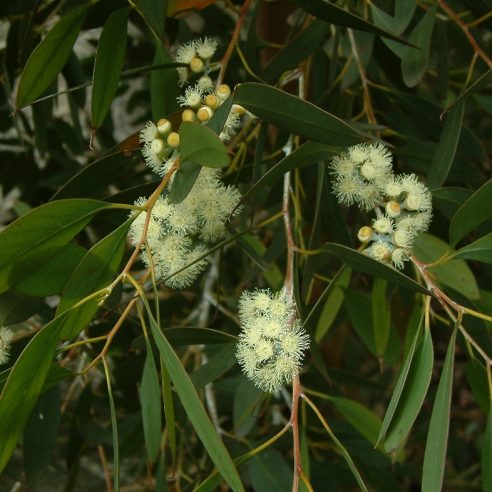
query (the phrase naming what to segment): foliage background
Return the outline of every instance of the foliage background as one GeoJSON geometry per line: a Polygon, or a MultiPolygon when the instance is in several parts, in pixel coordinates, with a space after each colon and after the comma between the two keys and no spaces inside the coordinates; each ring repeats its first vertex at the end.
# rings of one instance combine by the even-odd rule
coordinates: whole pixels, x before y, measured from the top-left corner
{"type": "MultiPolygon", "coordinates": [[[[492,490],[490,388],[492,268],[490,153],[492,143],[491,62],[486,50],[491,40],[490,0],[332,2],[318,0],[219,2],[200,0],[143,0],[133,3],[115,0],[97,2],[24,0],[0,5],[2,103],[0,108],[1,220],[5,225],[41,205],[63,199],[87,198],[126,204],[152,192],[159,182],[142,163],[135,134],[148,121],[175,113],[179,90],[174,69],[151,69],[170,62],[177,46],[202,34],[220,39],[219,58],[225,54],[237,25],[241,29],[224,77],[229,85],[255,81],[238,89],[235,99],[262,119],[249,124],[228,147],[233,163],[223,172],[225,182],[237,184],[244,194],[270,170],[272,176],[247,196],[243,213],[232,223],[231,236],[282,211],[282,173],[292,170],[291,215],[296,246],[295,283],[298,308],[313,341],[300,381],[345,447],[370,490],[419,490],[430,418],[441,374],[452,369],[449,439],[444,416],[433,432],[438,449],[448,448],[445,463],[434,463],[429,472],[436,491],[445,465],[443,491],[492,490]],[[409,355],[425,300],[406,279],[352,256],[340,246],[355,247],[357,228],[368,223],[367,215],[338,205],[331,192],[326,162],[347,145],[363,140],[357,132],[385,140],[394,154],[396,172],[417,172],[431,188],[435,207],[431,230],[420,238],[415,254],[421,261],[432,262],[449,250],[450,236],[456,250],[481,238],[479,244],[429,270],[438,284],[455,302],[490,316],[465,316],[454,350],[454,368],[444,361],[453,326],[439,302],[433,300],[429,311],[434,359],[427,365],[414,360],[392,427],[402,434],[393,454],[376,440],[399,374],[409,355]],[[265,84],[304,98],[351,125],[335,136],[336,120],[306,104],[297,105],[265,84]],[[32,50],[69,15],[71,19],[44,58],[32,50]],[[100,31],[118,8],[121,20],[108,33],[104,48],[100,31]],[[295,148],[307,140],[315,141],[282,162],[290,132],[295,148]],[[37,97],[82,87],[32,104],[37,97]],[[93,71],[96,53],[102,68],[93,71]],[[417,47],[390,39],[388,33],[417,47]]],[[[107,210],[90,219],[66,246],[35,250],[35,234],[54,218],[37,219],[13,236],[0,235],[0,319],[16,333],[9,362],[0,375],[2,386],[10,375],[11,393],[5,390],[0,401],[0,442],[20,438],[12,457],[4,446],[0,489],[11,490],[19,481],[23,490],[109,490],[114,458],[120,463],[121,490],[192,490],[212,472],[213,465],[196,434],[176,393],[172,391],[174,416],[167,409],[160,454],[154,465],[147,459],[142,418],[142,406],[160,412],[159,392],[144,393],[148,380],[142,374],[147,352],[137,311],[132,312],[113,341],[107,357],[118,426],[118,457],[115,453],[114,434],[103,365],[79,374],[102,350],[102,341],[65,350],[56,330],[46,331],[67,282],[89,248],[114,231],[127,218],[127,210],[107,210]],[[26,366],[11,367],[35,334],[46,332],[35,353],[24,351],[26,366]],[[50,370],[46,381],[30,382],[43,363],[50,370]],[[176,449],[172,443],[172,429],[176,430],[176,449]],[[25,401],[33,391],[33,407],[25,401]]],[[[211,266],[194,286],[182,291],[158,290],[159,320],[233,457],[246,453],[279,432],[289,418],[289,390],[265,399],[241,374],[234,358],[238,299],[242,289],[282,287],[287,244],[281,219],[246,233],[211,255],[211,266]]],[[[303,466],[314,490],[358,490],[338,443],[330,439],[311,410],[302,402],[299,420],[303,466]]],[[[257,491],[286,491],[292,486],[292,444],[289,432],[237,469],[246,488],[257,491]]],[[[107,334],[134,293],[132,286],[119,284],[90,322],[76,311],[72,341],[107,334]]],[[[403,273],[425,285],[417,270],[409,265],[403,273]]],[[[65,205],[76,217],[84,214],[73,201],[65,205]]],[[[90,285],[97,263],[82,276],[90,285]]],[[[117,275],[119,265],[113,265],[107,283],[117,275]]],[[[114,257],[106,249],[101,260],[114,257]]],[[[159,350],[153,349],[159,367],[159,350]]]]}

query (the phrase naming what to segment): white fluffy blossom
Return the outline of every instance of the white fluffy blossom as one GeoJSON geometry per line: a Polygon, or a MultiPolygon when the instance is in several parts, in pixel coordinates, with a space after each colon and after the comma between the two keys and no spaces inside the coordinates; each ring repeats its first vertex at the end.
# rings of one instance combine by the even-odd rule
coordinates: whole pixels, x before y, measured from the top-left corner
{"type": "Polygon", "coordinates": [[[13,332],[9,329],[5,327],[0,327],[0,365],[4,364],[8,361],[10,353],[11,342],[13,337],[13,332]]]}
{"type": "Polygon", "coordinates": [[[387,264],[391,264],[400,269],[411,256],[411,250],[418,234],[428,229],[432,214],[432,204],[430,190],[413,174],[395,176],[392,170],[391,154],[383,144],[375,144],[361,144],[350,147],[343,153],[332,160],[330,167],[334,177],[333,190],[340,203],[348,205],[356,204],[362,209],[367,211],[374,209],[377,216],[373,221],[372,227],[364,226],[359,231],[358,238],[368,246],[363,252],[370,257],[387,264]]]}
{"type": "Polygon", "coordinates": [[[196,51],[199,57],[205,60],[212,58],[215,53],[218,46],[218,42],[215,38],[206,36],[205,38],[196,41],[195,45],[196,47],[196,51]]]}
{"type": "Polygon", "coordinates": [[[309,346],[309,338],[295,317],[295,308],[283,290],[275,294],[267,290],[259,290],[251,292],[244,291],[239,302],[239,315],[242,326],[242,331],[239,337],[236,355],[243,372],[263,391],[272,392],[277,391],[283,384],[288,382],[299,372],[305,351],[309,346]]]}
{"type": "MultiPolygon", "coordinates": [[[[198,258],[206,252],[206,244],[212,244],[224,237],[226,231],[225,224],[238,205],[241,193],[234,187],[224,185],[220,179],[220,170],[203,167],[188,196],[181,203],[171,204],[166,196],[159,197],[152,209],[148,224],[146,239],[154,265],[157,279],[162,280],[171,288],[182,288],[191,284],[206,266],[206,260],[198,258]]],[[[145,212],[140,212],[131,225],[129,232],[129,240],[133,246],[137,246],[141,239],[147,217],[145,212]]],[[[150,259],[145,251],[142,256],[145,263],[150,266],[150,259]]],[[[144,206],[147,200],[141,197],[135,205],[144,206]]]]}

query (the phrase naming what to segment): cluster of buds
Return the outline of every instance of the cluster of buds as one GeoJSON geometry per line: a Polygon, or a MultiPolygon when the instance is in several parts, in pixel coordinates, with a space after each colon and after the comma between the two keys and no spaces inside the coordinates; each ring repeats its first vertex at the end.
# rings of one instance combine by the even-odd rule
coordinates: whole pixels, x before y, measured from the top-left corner
{"type": "Polygon", "coordinates": [[[304,353],[309,346],[309,337],[301,326],[296,317],[295,308],[284,290],[274,294],[267,290],[258,290],[253,292],[243,292],[239,302],[239,315],[242,327],[242,331],[239,337],[236,355],[239,363],[247,377],[253,381],[255,385],[264,391],[271,392],[278,391],[283,384],[289,382],[299,371],[304,353]]]}
{"type": "MultiPolygon", "coordinates": [[[[204,269],[207,264],[205,259],[201,258],[207,250],[207,246],[223,238],[226,232],[225,224],[233,211],[238,212],[237,205],[240,199],[240,192],[234,186],[226,186],[220,181],[220,170],[203,167],[187,198],[177,204],[170,203],[167,196],[160,196],[152,208],[146,236],[147,248],[142,257],[147,266],[153,265],[157,281],[163,280],[167,286],[176,289],[190,285],[204,269]]],[[[137,247],[142,235],[146,219],[146,213],[141,213],[133,220],[129,233],[130,242],[137,247]]],[[[136,205],[143,206],[147,200],[143,197],[136,201],[136,205]]]]}
{"type": "Polygon", "coordinates": [[[193,40],[180,46],[176,53],[175,60],[179,63],[187,64],[187,67],[180,67],[177,69],[180,85],[184,85],[192,76],[200,76],[198,83],[202,90],[209,90],[212,86],[212,82],[208,75],[212,69],[210,62],[217,49],[218,45],[216,39],[210,37],[206,37],[198,40],[193,40]]]}
{"type": "Polygon", "coordinates": [[[333,159],[330,166],[334,176],[333,189],[340,203],[349,205],[356,204],[363,210],[374,210],[376,217],[370,226],[363,226],[358,233],[358,239],[367,246],[363,252],[372,258],[400,269],[404,267],[404,262],[410,258],[412,247],[419,233],[426,231],[430,224],[432,213],[431,191],[413,174],[394,175],[392,169],[392,158],[388,149],[381,144],[361,144],[351,147],[347,151],[333,159]]]}

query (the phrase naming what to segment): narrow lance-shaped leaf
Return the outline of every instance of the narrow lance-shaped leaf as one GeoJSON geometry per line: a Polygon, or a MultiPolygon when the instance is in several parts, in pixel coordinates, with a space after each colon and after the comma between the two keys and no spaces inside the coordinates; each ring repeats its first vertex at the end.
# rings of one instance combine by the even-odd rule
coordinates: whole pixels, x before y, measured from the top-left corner
{"type": "Polygon", "coordinates": [[[245,83],[239,85],[235,91],[234,102],[244,107],[260,118],[292,133],[305,137],[309,139],[336,146],[343,146],[355,144],[369,138],[335,116],[302,99],[270,86],[257,83],[245,83]]]}
{"type": "Polygon", "coordinates": [[[449,234],[450,238],[451,246],[455,245],[465,236],[481,224],[492,217],[492,179],[490,179],[475,192],[457,211],[453,217],[450,226],[449,234]]]}
{"type": "Polygon", "coordinates": [[[332,147],[315,142],[307,141],[297,149],[285,157],[269,169],[241,198],[241,202],[245,202],[249,197],[265,187],[271,184],[281,177],[287,172],[291,170],[318,163],[318,162],[332,157],[337,151],[332,147]]]}
{"type": "Polygon", "coordinates": [[[374,338],[376,354],[380,357],[384,355],[389,338],[390,322],[390,308],[386,298],[387,282],[382,279],[374,279],[371,299],[372,301],[372,322],[374,333],[374,338]]]}
{"type": "Polygon", "coordinates": [[[154,462],[157,458],[160,446],[161,436],[161,404],[159,380],[150,342],[147,341],[147,353],[144,364],[141,386],[141,394],[142,416],[145,442],[149,459],[154,462]]]}
{"type": "Polygon", "coordinates": [[[431,189],[439,187],[443,185],[447,177],[455,156],[461,132],[465,104],[461,101],[451,112],[447,114],[443,130],[429,171],[427,184],[431,189]]]}
{"type": "Polygon", "coordinates": [[[402,62],[401,66],[403,79],[405,83],[408,87],[413,87],[417,85],[424,75],[429,60],[430,44],[434,23],[436,11],[435,5],[428,10],[420,20],[411,33],[408,41],[416,47],[406,46],[402,54],[402,62]]]}
{"type": "MultiPolygon", "coordinates": [[[[62,294],[60,302],[57,308],[57,314],[61,314],[72,307],[84,298],[105,287],[112,281],[119,266],[126,246],[127,233],[131,223],[130,218],[110,234],[102,239],[88,251],[75,270],[68,281],[62,294]]],[[[98,310],[101,299],[94,297],[83,305],[75,312],[70,314],[64,325],[62,336],[66,338],[71,338],[77,335],[90,321],[98,310]]]]}
{"type": "Polygon", "coordinates": [[[492,264],[492,232],[487,234],[481,238],[466,246],[465,246],[454,253],[450,258],[457,259],[459,258],[479,261],[488,264],[492,264]]]}
{"type": "Polygon", "coordinates": [[[206,449],[210,457],[225,480],[234,491],[245,492],[236,469],[228,452],[217,433],[207,414],[189,377],[176,354],[156,323],[146,302],[147,311],[149,316],[152,333],[164,363],[174,384],[175,389],[185,410],[187,415],[206,449]]]}
{"type": "Polygon", "coordinates": [[[61,200],[45,204],[25,214],[5,228],[0,234],[0,293],[5,291],[8,287],[40,269],[43,262],[50,258],[52,254],[68,243],[76,234],[82,230],[97,212],[113,206],[106,202],[87,199],[74,199],[72,200],[61,200]]]}
{"type": "Polygon", "coordinates": [[[449,428],[453,376],[454,358],[457,328],[455,327],[449,343],[443,368],[435,399],[430,421],[424,457],[422,481],[422,492],[440,492],[442,488],[449,428]]]}
{"type": "Polygon", "coordinates": [[[403,364],[387,409],[380,430],[377,441],[378,444],[386,435],[386,433],[392,421],[406,383],[407,379],[415,352],[418,343],[423,322],[423,317],[421,316],[419,320],[419,324],[415,332],[415,334],[407,356],[403,364]]]}
{"type": "Polygon", "coordinates": [[[109,109],[117,89],[122,71],[126,51],[127,37],[127,20],[130,7],[125,7],[114,11],[109,17],[105,24],[98,43],[94,67],[91,108],[92,120],[92,128],[99,128],[103,122],[109,109]]]}
{"type": "Polygon", "coordinates": [[[22,72],[17,93],[16,104],[18,108],[23,106],[33,101],[43,93],[50,86],[69,58],[72,49],[88,10],[88,6],[84,5],[63,17],[50,31],[31,54],[22,72]]]}
{"type": "Polygon", "coordinates": [[[355,29],[374,33],[387,38],[392,39],[401,43],[408,44],[407,42],[388,32],[380,28],[360,17],[347,11],[334,3],[322,0],[289,0],[318,18],[339,26],[350,27],[355,29]]]}
{"type": "Polygon", "coordinates": [[[420,411],[431,380],[434,358],[432,340],[429,328],[425,327],[424,334],[421,343],[411,362],[410,370],[408,371],[404,387],[402,391],[392,419],[387,430],[384,448],[386,452],[392,452],[401,445],[407,436],[420,411]]]}
{"type": "Polygon", "coordinates": [[[401,273],[396,270],[343,245],[332,243],[326,243],[321,249],[323,253],[327,253],[348,264],[356,270],[378,277],[388,280],[396,284],[417,292],[430,294],[425,288],[410,278],[401,273]]]}
{"type": "Polygon", "coordinates": [[[2,445],[0,449],[0,474],[9,460],[33,408],[42,389],[51,366],[53,357],[66,314],[57,317],[41,329],[31,340],[17,359],[10,373],[0,397],[0,441],[2,445]]]}

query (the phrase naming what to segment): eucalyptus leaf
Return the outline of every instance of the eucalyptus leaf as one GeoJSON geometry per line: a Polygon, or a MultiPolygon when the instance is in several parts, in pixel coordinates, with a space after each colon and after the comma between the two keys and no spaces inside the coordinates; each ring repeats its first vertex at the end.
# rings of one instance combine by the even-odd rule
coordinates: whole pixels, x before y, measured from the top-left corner
{"type": "Polygon", "coordinates": [[[446,453],[450,421],[450,417],[454,361],[454,356],[456,340],[457,328],[455,328],[450,340],[435,399],[430,421],[425,450],[423,466],[422,483],[422,492],[441,492],[444,477],[446,453]]]}
{"type": "Polygon", "coordinates": [[[334,243],[327,243],[321,249],[322,252],[333,256],[349,265],[354,269],[370,275],[385,279],[395,284],[406,288],[416,292],[425,293],[429,294],[426,289],[415,281],[396,270],[362,254],[352,249],[342,245],[334,243]]]}
{"type": "Polygon", "coordinates": [[[106,23],[101,34],[97,48],[94,66],[91,107],[92,121],[92,128],[99,128],[103,122],[106,116],[116,92],[122,72],[126,50],[127,28],[127,20],[130,10],[129,6],[113,11],[106,23]]]}
{"type": "Polygon", "coordinates": [[[16,100],[16,104],[18,108],[32,102],[44,92],[53,82],[69,58],[74,44],[88,11],[88,5],[83,5],[60,19],[31,54],[21,74],[16,100]]]}
{"type": "Polygon", "coordinates": [[[358,131],[337,117],[302,99],[270,86],[256,83],[246,83],[238,85],[234,95],[234,102],[246,108],[256,116],[283,129],[315,141],[335,146],[343,146],[359,143],[368,137],[358,131]]]}
{"type": "Polygon", "coordinates": [[[420,82],[426,70],[429,61],[430,45],[434,24],[436,12],[436,6],[432,6],[419,21],[410,34],[407,41],[416,47],[407,46],[403,49],[401,67],[403,79],[405,83],[408,87],[414,87],[420,82]]]}
{"type": "Polygon", "coordinates": [[[470,232],[484,222],[492,217],[492,179],[490,179],[477,190],[473,194],[470,198],[463,203],[453,217],[450,225],[449,234],[451,245],[454,246],[470,232]]]}

